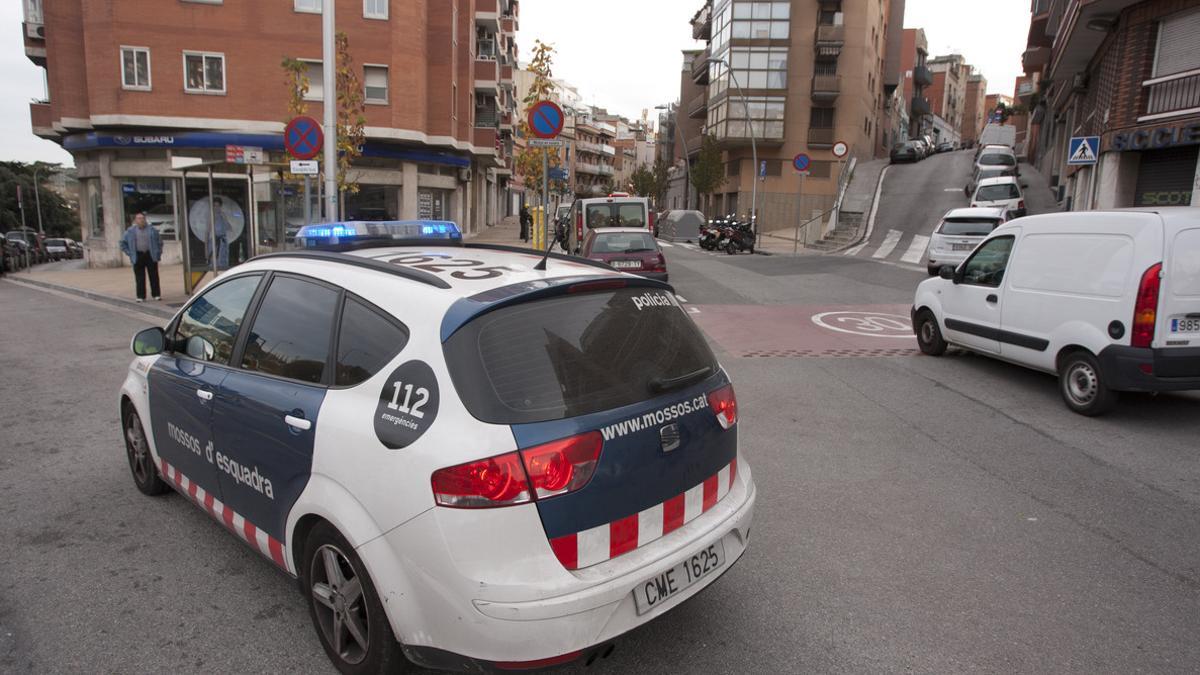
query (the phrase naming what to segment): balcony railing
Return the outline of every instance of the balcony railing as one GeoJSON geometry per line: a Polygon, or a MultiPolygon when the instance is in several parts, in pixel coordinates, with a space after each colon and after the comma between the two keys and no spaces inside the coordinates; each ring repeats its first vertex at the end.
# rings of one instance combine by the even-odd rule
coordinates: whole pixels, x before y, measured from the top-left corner
{"type": "Polygon", "coordinates": [[[835,128],[810,128],[808,132],[807,141],[809,146],[832,146],[835,141],[835,128]]]}
{"type": "Polygon", "coordinates": [[[707,84],[709,80],[709,64],[707,60],[711,53],[707,48],[694,56],[691,65],[691,75],[694,82],[698,84],[707,84]]]}
{"type": "Polygon", "coordinates": [[[836,75],[814,75],[812,86],[812,98],[815,100],[827,100],[836,99],[840,92],[840,78],[836,75]]]}
{"type": "Polygon", "coordinates": [[[924,86],[930,86],[933,82],[933,75],[929,68],[925,66],[918,66],[913,69],[913,77],[915,85],[924,86]]]}
{"type": "Polygon", "coordinates": [[[706,91],[702,91],[690,101],[687,106],[689,118],[704,118],[707,113],[706,91]]]}
{"type": "Polygon", "coordinates": [[[1146,81],[1144,85],[1148,91],[1147,115],[1165,115],[1170,113],[1187,111],[1191,112],[1200,109],[1200,69],[1146,81]]]}
{"type": "Polygon", "coordinates": [[[595,175],[601,175],[601,165],[576,160],[575,165],[575,169],[576,173],[595,175]]]}
{"type": "Polygon", "coordinates": [[[929,100],[923,97],[917,97],[912,100],[911,110],[914,115],[927,115],[931,114],[931,106],[929,100]]]}
{"type": "Polygon", "coordinates": [[[481,108],[477,107],[475,110],[475,127],[480,128],[499,128],[500,117],[497,109],[493,107],[485,107],[481,108]]]}
{"type": "Polygon", "coordinates": [[[845,30],[843,25],[823,25],[818,25],[817,34],[817,45],[840,45],[844,43],[845,30]]]}

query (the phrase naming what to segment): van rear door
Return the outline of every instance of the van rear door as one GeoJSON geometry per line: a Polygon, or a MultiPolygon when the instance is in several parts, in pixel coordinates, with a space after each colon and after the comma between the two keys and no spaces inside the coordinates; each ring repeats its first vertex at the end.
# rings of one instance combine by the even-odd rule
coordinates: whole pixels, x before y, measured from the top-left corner
{"type": "MultiPolygon", "coordinates": [[[[1160,290],[1155,347],[1167,349],[1200,348],[1200,227],[1193,219],[1186,223],[1181,216],[1177,219],[1167,215],[1165,226],[1165,247],[1162,281],[1160,290]]],[[[1200,357],[1190,360],[1193,365],[1184,369],[1182,363],[1173,365],[1162,364],[1167,370],[1180,372],[1162,372],[1156,363],[1156,374],[1165,377],[1200,377],[1200,357]]]]}

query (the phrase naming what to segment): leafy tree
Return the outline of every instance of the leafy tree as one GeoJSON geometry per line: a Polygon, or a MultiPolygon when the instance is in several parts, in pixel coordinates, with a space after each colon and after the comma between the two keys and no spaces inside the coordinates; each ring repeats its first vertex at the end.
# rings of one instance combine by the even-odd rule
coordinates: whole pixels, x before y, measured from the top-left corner
{"type": "Polygon", "coordinates": [[[644,164],[637,167],[631,175],[630,180],[630,184],[632,191],[636,196],[643,197],[655,197],[655,178],[653,172],[644,164]]]}
{"type": "Polygon", "coordinates": [[[40,200],[43,228],[47,236],[65,236],[80,240],[79,216],[75,208],[56,192],[45,187],[46,178],[60,167],[56,164],[39,163],[29,164],[18,162],[0,162],[0,230],[5,231],[20,227],[22,223],[21,211],[18,205],[17,189],[20,185],[25,214],[25,225],[36,230],[38,221],[38,201],[40,200]],[[35,195],[34,180],[35,169],[40,186],[35,195]]]}
{"type": "MultiPolygon", "coordinates": [[[[537,102],[550,99],[555,90],[552,74],[554,47],[536,39],[532,59],[527,70],[534,74],[534,80],[523,102],[525,106],[518,127],[520,135],[527,139],[532,137],[528,122],[528,110],[537,102]]],[[[522,176],[526,189],[536,194],[541,194],[543,179],[543,157],[551,167],[559,163],[557,149],[525,146],[515,158],[515,168],[522,176]]],[[[566,189],[562,181],[551,181],[550,190],[560,192],[566,189]]]]}
{"type": "Polygon", "coordinates": [[[690,169],[690,178],[692,184],[700,195],[712,194],[725,183],[725,169],[722,160],[718,142],[714,136],[710,134],[704,137],[696,161],[690,169]]]}
{"type": "Polygon", "coordinates": [[[651,171],[653,179],[653,189],[652,194],[656,205],[661,207],[665,204],[666,196],[670,181],[669,174],[670,164],[660,157],[655,162],[651,171]]]}

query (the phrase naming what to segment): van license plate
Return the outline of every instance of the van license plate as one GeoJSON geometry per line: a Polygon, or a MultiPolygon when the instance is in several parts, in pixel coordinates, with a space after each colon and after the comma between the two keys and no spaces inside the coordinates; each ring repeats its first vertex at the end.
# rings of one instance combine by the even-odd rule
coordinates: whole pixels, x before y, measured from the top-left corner
{"type": "Polygon", "coordinates": [[[666,603],[669,598],[678,594],[720,568],[725,563],[725,555],[722,541],[718,540],[670,569],[641,583],[634,591],[635,602],[638,616],[644,614],[666,603]]]}
{"type": "Polygon", "coordinates": [[[640,269],[643,264],[639,261],[615,261],[611,264],[614,268],[625,269],[640,269]]]}
{"type": "Polygon", "coordinates": [[[1171,319],[1171,333],[1195,333],[1200,332],[1200,318],[1195,318],[1177,317],[1171,319]]]}

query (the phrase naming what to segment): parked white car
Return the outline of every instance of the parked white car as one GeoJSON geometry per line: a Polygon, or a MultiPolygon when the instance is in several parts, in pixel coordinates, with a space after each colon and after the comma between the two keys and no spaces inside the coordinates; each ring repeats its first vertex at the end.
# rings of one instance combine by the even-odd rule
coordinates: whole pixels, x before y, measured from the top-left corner
{"type": "Polygon", "coordinates": [[[949,344],[1059,376],[1061,394],[1070,410],[1086,415],[1099,415],[1113,406],[1118,391],[1160,392],[1200,389],[1200,207],[1059,213],[1021,218],[996,229],[959,268],[943,267],[939,276],[919,284],[911,314],[920,349],[928,355],[942,355],[949,344]]]}
{"type": "Polygon", "coordinates": [[[952,210],[946,213],[932,235],[927,249],[928,271],[930,275],[936,275],[941,267],[947,265],[956,266],[965,260],[980,242],[995,229],[1007,221],[1006,210],[998,208],[961,208],[952,210]]]}
{"type": "Polygon", "coordinates": [[[983,179],[979,181],[971,198],[971,207],[1000,208],[1011,214],[1014,218],[1026,215],[1026,206],[1023,193],[1016,177],[1008,176],[1001,176],[995,178],[983,179]]]}

